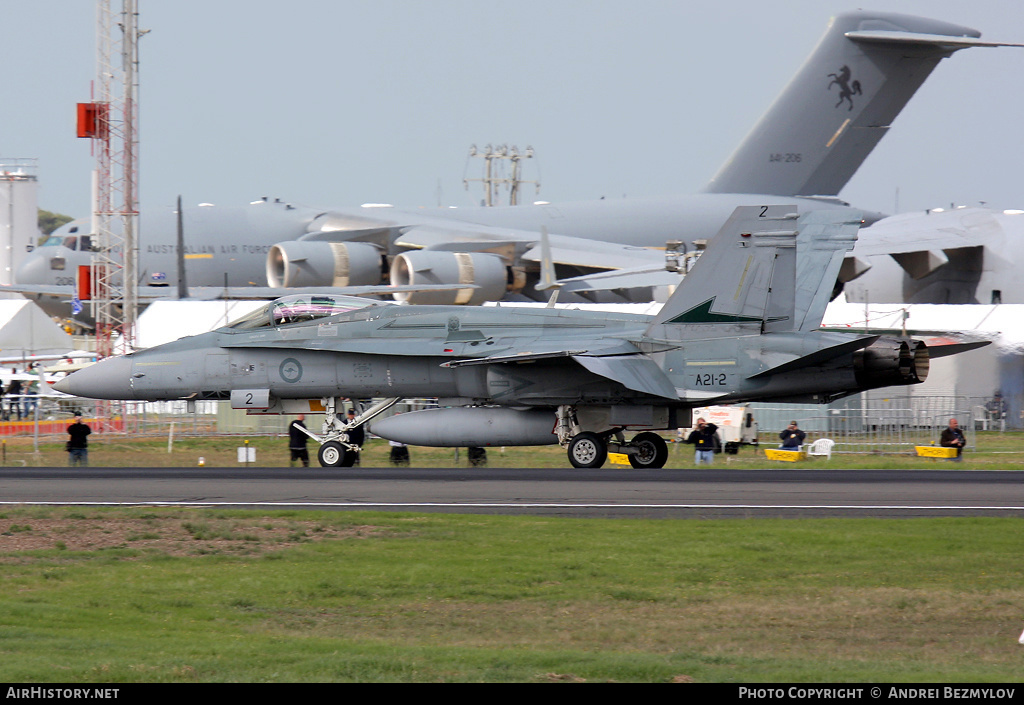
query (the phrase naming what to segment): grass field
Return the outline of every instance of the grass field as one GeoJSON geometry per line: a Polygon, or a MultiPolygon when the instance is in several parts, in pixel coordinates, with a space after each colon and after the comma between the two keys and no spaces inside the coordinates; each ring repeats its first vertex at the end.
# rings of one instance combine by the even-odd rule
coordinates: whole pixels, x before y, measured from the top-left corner
{"type": "MultiPolygon", "coordinates": [[[[247,512],[226,510],[25,508],[0,513],[0,680],[8,682],[255,682],[259,681],[440,682],[618,681],[641,682],[950,682],[1018,680],[1024,648],[1016,642],[1024,626],[1024,524],[1018,519],[615,520],[388,513],[247,512]]],[[[753,449],[715,459],[720,469],[767,467],[1019,469],[1024,461],[1024,435],[979,433],[978,448],[958,464],[899,455],[845,454],[806,463],[770,465],[753,449]]],[[[132,439],[110,435],[91,444],[93,466],[195,466],[202,455],[209,466],[235,466],[240,438],[181,438],[168,454],[166,439],[132,439]]],[[[489,467],[566,467],[564,452],[558,447],[490,449],[489,467]]],[[[62,443],[43,443],[34,454],[30,438],[3,443],[7,465],[64,465],[62,443]]],[[[253,437],[258,466],[288,465],[284,438],[253,437]]],[[[451,449],[413,448],[413,464],[422,467],[466,466],[465,450],[456,463],[451,449]]],[[[387,445],[378,441],[368,445],[364,466],[387,466],[387,445]]],[[[690,467],[690,446],[675,446],[668,467],[690,467]]]]}
{"type": "MultiPolygon", "coordinates": [[[[179,437],[174,440],[169,453],[167,438],[135,438],[120,434],[94,434],[90,439],[90,464],[94,466],[121,467],[181,467],[198,466],[201,457],[207,467],[243,467],[237,460],[237,448],[247,443],[256,449],[255,467],[280,467],[289,465],[288,437],[245,436],[217,436],[179,437]]],[[[814,459],[798,463],[768,462],[762,450],[744,446],[737,455],[718,454],[714,466],[722,468],[823,468],[940,469],[1005,469],[1024,468],[1024,432],[981,432],[971,436],[978,449],[965,451],[963,463],[915,457],[908,449],[890,453],[836,453],[830,460],[814,459]]],[[[36,454],[31,437],[19,436],[3,441],[0,465],[17,466],[62,466],[68,464],[63,437],[58,441],[51,439],[41,441],[36,454]]],[[[525,467],[540,468],[569,466],[565,450],[558,446],[488,448],[488,467],[525,467]]],[[[410,451],[413,465],[417,467],[464,467],[468,465],[466,448],[454,449],[413,447],[410,451]]],[[[363,467],[389,467],[387,441],[373,439],[364,448],[362,463],[363,467]]],[[[693,446],[671,443],[667,468],[693,468],[693,446]]],[[[315,444],[310,441],[311,464],[317,465],[315,444]]],[[[765,447],[776,447],[774,439],[767,439],[765,447]]]]}
{"type": "Polygon", "coordinates": [[[503,681],[890,682],[1018,680],[1024,649],[1016,640],[1024,626],[1024,533],[1019,519],[652,521],[378,513],[250,512],[165,509],[22,509],[1,514],[0,679],[7,682],[503,681]]]}

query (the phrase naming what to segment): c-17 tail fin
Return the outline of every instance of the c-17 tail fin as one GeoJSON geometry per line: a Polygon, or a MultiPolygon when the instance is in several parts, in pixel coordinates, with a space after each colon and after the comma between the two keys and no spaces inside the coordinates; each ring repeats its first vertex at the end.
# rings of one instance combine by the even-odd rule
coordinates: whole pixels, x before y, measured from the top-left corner
{"type": "Polygon", "coordinates": [[[1023,45],[981,41],[979,31],[945,22],[900,14],[859,11],[836,16],[812,55],[734,153],[703,190],[709,193],[739,193],[793,196],[833,196],[839,193],[890,127],[894,119],[939,62],[959,49],[975,46],[1019,46],[1023,45]]]}
{"type": "Polygon", "coordinates": [[[795,206],[748,206],[737,208],[648,328],[646,335],[650,338],[669,341],[731,337],[776,332],[813,330],[819,326],[845,255],[854,246],[861,220],[848,212],[836,210],[814,211],[798,218],[795,206]]]}

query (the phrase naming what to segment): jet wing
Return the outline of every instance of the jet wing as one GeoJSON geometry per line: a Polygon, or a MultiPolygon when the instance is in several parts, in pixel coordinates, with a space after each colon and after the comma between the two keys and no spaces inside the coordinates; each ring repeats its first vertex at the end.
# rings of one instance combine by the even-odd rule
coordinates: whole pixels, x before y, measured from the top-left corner
{"type": "Polygon", "coordinates": [[[678,400],[680,395],[671,381],[660,367],[652,360],[644,355],[614,356],[600,356],[572,355],[573,359],[590,372],[617,382],[629,389],[659,397],[678,400]]]}
{"type": "Polygon", "coordinates": [[[478,285],[468,284],[452,285],[446,284],[426,285],[382,285],[375,285],[339,287],[310,287],[294,288],[270,287],[190,287],[190,298],[205,300],[221,299],[238,300],[271,299],[292,295],[298,292],[305,294],[326,294],[360,296],[379,295],[406,292],[431,291],[443,291],[455,289],[476,289],[478,285]]]}
{"type": "Polygon", "coordinates": [[[22,285],[14,284],[12,285],[0,285],[0,292],[49,296],[60,298],[73,298],[76,293],[74,288],[69,286],[43,285],[22,285]]]}
{"type": "Polygon", "coordinates": [[[538,360],[570,357],[587,370],[597,375],[617,382],[629,389],[656,396],[675,400],[679,398],[675,387],[659,366],[646,355],[635,353],[636,347],[627,342],[597,351],[559,349],[539,352],[532,351],[513,354],[489,356],[484,358],[455,360],[442,364],[442,367],[528,362],[538,360]],[[631,350],[634,354],[621,354],[631,350]]]}
{"type": "MultiPolygon", "coordinates": [[[[626,268],[660,268],[664,270],[665,259],[663,251],[641,247],[621,245],[565,236],[551,235],[551,259],[553,263],[607,270],[618,270],[626,268]]],[[[543,260],[539,241],[522,255],[523,259],[536,262],[543,260]]],[[[648,283],[642,286],[652,286],[648,283]]]]}
{"type": "MultiPolygon", "coordinates": [[[[441,225],[423,225],[410,228],[395,240],[395,245],[411,249],[423,249],[491,252],[516,251],[521,259],[538,263],[542,261],[541,236],[539,232],[465,224],[464,228],[453,222],[441,225]]],[[[563,235],[549,234],[552,263],[595,269],[612,270],[633,267],[664,267],[664,254],[659,250],[619,244],[563,235]]]]}
{"type": "Polygon", "coordinates": [[[677,286],[682,278],[681,274],[666,270],[663,263],[661,266],[638,267],[601,272],[558,280],[555,284],[562,292],[581,293],[663,286],[677,286]]]}
{"type": "MultiPolygon", "coordinates": [[[[478,285],[470,284],[451,285],[447,284],[397,285],[375,285],[340,287],[305,287],[301,289],[277,287],[259,287],[253,286],[231,287],[190,287],[188,299],[207,300],[248,300],[273,299],[297,293],[347,295],[355,296],[384,295],[398,292],[441,291],[456,289],[476,289],[478,285]]],[[[77,295],[74,287],[50,285],[15,285],[0,285],[0,292],[5,292],[50,296],[60,298],[73,298],[77,295]]],[[[145,303],[160,300],[177,298],[174,287],[140,286],[138,290],[138,299],[145,303]]]]}
{"type": "MultiPolygon", "coordinates": [[[[610,356],[635,357],[638,351],[637,346],[630,341],[622,340],[612,342],[607,340],[601,340],[599,345],[590,347],[586,349],[573,350],[555,341],[549,341],[539,346],[531,345],[529,350],[510,354],[492,355],[485,357],[452,360],[441,365],[447,368],[476,365],[529,362],[544,359],[550,359],[564,357],[572,357],[578,361],[581,356],[587,356],[587,360],[594,356],[610,356]]],[[[578,345],[580,341],[573,341],[578,345]]]]}
{"type": "Polygon", "coordinates": [[[950,210],[903,214],[886,218],[860,230],[859,237],[852,251],[853,256],[874,256],[878,255],[936,251],[978,246],[993,242],[995,238],[1002,236],[1003,228],[991,210],[978,208],[963,208],[950,210]]]}
{"type": "Polygon", "coordinates": [[[923,213],[902,214],[883,219],[860,231],[860,236],[851,254],[857,263],[854,273],[841,278],[845,281],[851,281],[871,267],[863,258],[890,254],[911,278],[921,279],[949,261],[949,251],[986,246],[997,248],[1003,244],[1006,236],[1000,217],[1008,217],[987,209],[975,208],[959,208],[950,210],[936,210],[923,213]]]}

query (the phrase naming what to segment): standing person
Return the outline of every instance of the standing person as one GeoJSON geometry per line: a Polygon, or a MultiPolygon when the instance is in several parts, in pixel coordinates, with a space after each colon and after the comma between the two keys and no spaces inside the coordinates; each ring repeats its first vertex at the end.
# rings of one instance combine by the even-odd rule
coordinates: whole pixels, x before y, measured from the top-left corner
{"type": "MultiPolygon", "coordinates": [[[[17,419],[21,421],[22,415],[22,401],[21,397],[22,391],[22,384],[21,380],[14,378],[11,382],[5,394],[9,397],[9,402],[11,410],[15,411],[17,419]]],[[[16,370],[12,368],[12,373],[16,374],[16,370]]]]}
{"type": "MultiPolygon", "coordinates": [[[[351,467],[360,465],[360,456],[361,448],[365,440],[365,431],[362,425],[353,427],[346,432],[350,443],[357,445],[360,448],[353,450],[346,449],[342,463],[343,467],[351,467]]],[[[356,417],[356,413],[354,408],[350,408],[347,412],[347,422],[352,423],[356,417]]]]}
{"type": "Polygon", "coordinates": [[[410,456],[406,444],[395,441],[389,441],[390,449],[390,461],[392,465],[399,466],[408,466],[410,463],[410,456]]]}
{"type": "Polygon", "coordinates": [[[24,391],[25,395],[23,407],[25,416],[27,418],[31,417],[34,413],[38,405],[38,397],[39,381],[31,381],[26,387],[24,391]]]}
{"type": "Polygon", "coordinates": [[[305,433],[304,414],[299,414],[295,420],[293,420],[289,426],[289,437],[290,465],[293,466],[296,460],[301,461],[303,467],[309,467],[309,456],[307,448],[308,435],[305,433]]]}
{"type": "Polygon", "coordinates": [[[962,450],[966,443],[965,436],[958,426],[958,422],[956,418],[950,418],[948,427],[941,432],[940,439],[940,445],[943,447],[952,447],[957,449],[957,455],[953,460],[960,463],[962,456],[962,450]]]}
{"type": "Polygon", "coordinates": [[[687,439],[687,443],[695,444],[695,465],[705,464],[712,465],[716,448],[721,447],[717,435],[717,426],[712,423],[707,423],[704,418],[698,418],[696,426],[687,439]]]}
{"type": "Polygon", "coordinates": [[[66,449],[69,454],[69,466],[88,466],[88,442],[87,438],[91,433],[90,427],[82,421],[82,413],[77,411],[74,414],[74,421],[68,428],[69,439],[66,445],[66,449]]]}
{"type": "Polygon", "coordinates": [[[786,429],[780,432],[779,436],[782,442],[780,448],[785,450],[798,451],[803,444],[806,437],[806,433],[799,429],[796,420],[792,420],[786,429]]]}

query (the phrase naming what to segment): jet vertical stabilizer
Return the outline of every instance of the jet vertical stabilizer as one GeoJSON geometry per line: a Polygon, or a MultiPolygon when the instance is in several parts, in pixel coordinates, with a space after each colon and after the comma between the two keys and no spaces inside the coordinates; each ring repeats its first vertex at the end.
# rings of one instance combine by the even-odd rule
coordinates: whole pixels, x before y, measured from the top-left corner
{"type": "Polygon", "coordinates": [[[956,50],[972,46],[1021,46],[979,40],[979,31],[949,23],[894,13],[859,11],[835,16],[815,51],[733,154],[703,190],[707,193],[739,193],[790,196],[837,195],[890,127],[895,118],[938,63],[956,50]]]}
{"type": "Polygon", "coordinates": [[[683,280],[647,330],[647,336],[657,339],[677,340],[759,334],[763,332],[792,329],[795,312],[797,221],[796,206],[747,206],[738,208],[710,243],[695,267],[683,280]]]}
{"type": "Polygon", "coordinates": [[[828,211],[812,211],[801,216],[798,224],[796,286],[793,324],[790,330],[805,332],[818,328],[833,293],[834,286],[845,258],[855,245],[862,222],[854,213],[832,210],[828,211]]]}

